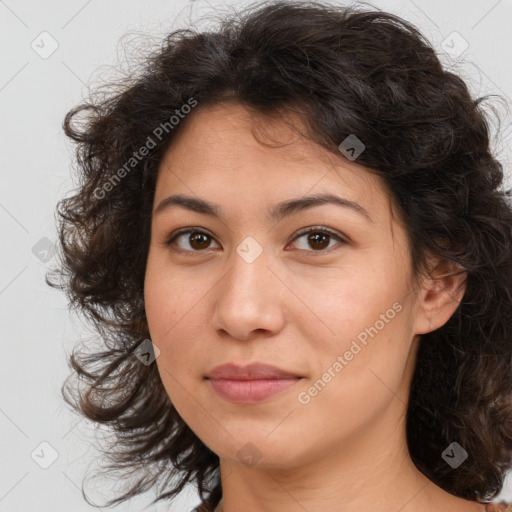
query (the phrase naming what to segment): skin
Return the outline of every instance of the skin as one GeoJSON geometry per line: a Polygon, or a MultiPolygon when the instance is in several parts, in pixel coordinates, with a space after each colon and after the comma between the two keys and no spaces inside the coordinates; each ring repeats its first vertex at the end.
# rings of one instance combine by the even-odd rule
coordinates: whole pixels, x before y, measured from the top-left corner
{"type": "MultiPolygon", "coordinates": [[[[197,109],[187,118],[161,162],[155,191],[154,210],[167,195],[181,193],[220,204],[226,216],[223,220],[175,206],[153,215],[145,284],[146,311],[152,340],[161,352],[156,361],[165,389],[180,415],[200,439],[219,456],[224,512],[359,511],[482,511],[485,507],[444,492],[415,468],[407,450],[405,431],[406,404],[420,335],[442,326],[455,311],[465,291],[464,276],[438,277],[454,269],[441,262],[434,271],[435,280],[425,278],[415,288],[406,231],[381,180],[355,161],[334,155],[277,121],[254,115],[235,102],[197,109]],[[247,364],[256,361],[269,363],[302,376],[302,380],[284,392],[257,404],[233,404],[216,395],[205,375],[217,365],[229,362],[247,364]],[[278,202],[320,192],[333,193],[362,205],[374,222],[354,210],[324,203],[276,222],[267,220],[267,211],[278,202]],[[361,332],[373,325],[397,302],[402,307],[359,351],[307,404],[299,402],[298,393],[308,391],[351,346],[361,332]],[[295,235],[300,228],[325,225],[346,238],[344,243],[329,235],[322,247],[308,241],[308,235],[295,235]],[[264,251],[250,264],[235,250],[250,235],[264,251]],[[189,227],[208,231],[208,236],[195,242],[191,232],[181,236],[172,247],[164,243],[174,231],[189,227]],[[252,456],[250,464],[237,453],[242,449],[252,456]],[[262,145],[255,137],[268,144],[283,143],[278,148],[262,145]]],[[[439,262],[431,258],[432,269],[439,262]]]]}

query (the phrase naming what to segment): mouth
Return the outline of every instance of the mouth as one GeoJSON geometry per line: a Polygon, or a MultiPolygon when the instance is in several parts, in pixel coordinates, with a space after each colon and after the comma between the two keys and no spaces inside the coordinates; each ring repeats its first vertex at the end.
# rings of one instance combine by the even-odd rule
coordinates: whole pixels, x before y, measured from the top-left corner
{"type": "Polygon", "coordinates": [[[222,398],[230,402],[238,404],[246,404],[257,403],[271,398],[289,389],[303,379],[299,377],[293,378],[254,379],[208,379],[213,390],[222,398]]]}
{"type": "Polygon", "coordinates": [[[287,379],[303,377],[297,373],[285,370],[273,365],[257,362],[247,365],[238,365],[234,363],[223,364],[216,367],[206,375],[206,378],[213,379],[248,380],[271,379],[287,379]]]}
{"type": "Polygon", "coordinates": [[[261,402],[284,392],[301,381],[303,377],[293,372],[282,369],[276,366],[262,363],[254,363],[243,366],[230,363],[215,367],[205,378],[209,381],[214,392],[222,398],[232,403],[241,404],[248,404],[261,402]]]}

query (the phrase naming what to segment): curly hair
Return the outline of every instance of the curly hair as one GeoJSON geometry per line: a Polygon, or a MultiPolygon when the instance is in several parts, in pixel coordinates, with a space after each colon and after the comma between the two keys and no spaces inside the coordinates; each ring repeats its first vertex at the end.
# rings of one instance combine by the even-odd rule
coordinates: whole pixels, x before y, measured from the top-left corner
{"type": "Polygon", "coordinates": [[[63,123],[65,134],[75,142],[79,188],[58,203],[60,282],[46,277],[47,284],[65,291],[71,307],[79,309],[94,326],[106,350],[73,351],[68,360],[72,373],[61,388],[65,400],[81,415],[112,430],[116,440],[104,452],[110,463],[107,470],[137,476],[126,492],[107,503],[110,507],[157,486],[157,501],[174,498],[188,482],[198,487],[203,512],[211,509],[220,499],[219,457],[206,447],[178,414],[165,391],[156,364],[142,365],[133,352],[150,336],[144,308],[144,281],[157,170],[166,150],[187,120],[201,107],[232,101],[276,119],[293,110],[303,118],[309,138],[340,157],[339,143],[353,133],[366,145],[357,162],[382,177],[406,226],[415,277],[425,271],[428,254],[456,263],[467,275],[465,294],[453,316],[442,327],[421,336],[407,410],[407,445],[415,466],[439,487],[458,497],[485,503],[499,495],[512,457],[512,208],[506,197],[502,165],[491,153],[489,119],[481,104],[488,96],[473,99],[464,80],[443,67],[431,43],[414,26],[395,15],[376,10],[309,2],[272,1],[250,6],[236,16],[221,19],[215,31],[175,30],[166,36],[158,49],[146,57],[142,72],[108,84],[109,92],[102,99],[91,97],[68,112],[63,123]],[[468,452],[468,459],[454,472],[440,455],[454,440],[468,452]],[[86,391],[80,390],[72,376],[86,382],[86,391]]]}

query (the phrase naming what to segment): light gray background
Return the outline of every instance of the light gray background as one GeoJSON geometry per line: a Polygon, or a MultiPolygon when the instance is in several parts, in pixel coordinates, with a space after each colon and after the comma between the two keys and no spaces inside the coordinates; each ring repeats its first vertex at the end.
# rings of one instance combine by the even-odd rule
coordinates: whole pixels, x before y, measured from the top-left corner
{"type": "MultiPolygon", "coordinates": [[[[125,51],[118,41],[124,35],[136,46],[140,33],[148,35],[144,41],[157,40],[175,27],[187,25],[198,16],[223,9],[235,2],[195,1],[78,0],[44,1],[0,0],[0,169],[0,220],[2,239],[0,274],[0,306],[2,342],[0,404],[1,450],[0,461],[0,511],[5,512],[79,512],[95,509],[83,500],[80,488],[82,479],[96,467],[95,431],[70,413],[60,396],[60,387],[68,372],[65,357],[77,341],[92,334],[85,322],[69,312],[64,295],[46,286],[43,277],[52,263],[51,245],[56,239],[54,211],[57,200],[67,194],[73,186],[70,173],[72,147],[63,134],[61,127],[65,113],[88,93],[88,89],[110,73],[125,51]],[[52,451],[41,442],[48,442],[59,455],[49,469],[42,469],[30,456],[49,463],[52,451]],[[48,56],[53,44],[59,47],[48,56]]],[[[444,63],[469,80],[474,94],[499,93],[509,102],[512,96],[511,45],[512,0],[459,0],[411,1],[374,0],[373,5],[401,16],[417,25],[439,50],[444,63]],[[465,40],[469,47],[459,56],[465,40]]],[[[501,109],[503,121],[501,137],[495,140],[495,150],[506,167],[510,182],[510,117],[501,109]]],[[[167,504],[148,507],[148,511],[186,511],[199,502],[196,493],[189,487],[189,492],[172,507],[167,504]]],[[[97,492],[88,488],[93,498],[113,497],[114,482],[105,482],[97,492]]],[[[151,501],[149,496],[123,505],[116,510],[139,511],[151,501]]],[[[512,497],[512,483],[508,483],[502,498],[512,497]]]]}

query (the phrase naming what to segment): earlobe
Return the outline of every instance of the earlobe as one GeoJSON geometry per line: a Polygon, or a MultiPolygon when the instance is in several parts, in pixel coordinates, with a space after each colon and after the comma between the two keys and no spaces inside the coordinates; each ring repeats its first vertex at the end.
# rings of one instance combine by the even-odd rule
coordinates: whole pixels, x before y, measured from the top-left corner
{"type": "Polygon", "coordinates": [[[466,288],[467,272],[459,265],[450,261],[439,261],[430,269],[430,276],[426,276],[423,281],[418,294],[417,309],[415,324],[415,334],[425,334],[433,331],[443,326],[455,312],[463,298],[466,288]]]}

